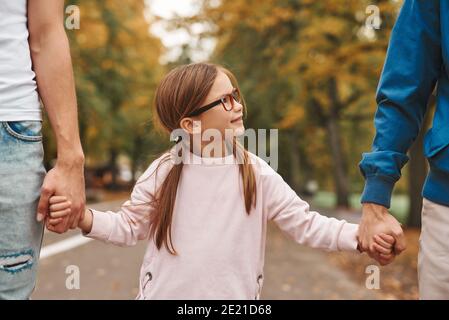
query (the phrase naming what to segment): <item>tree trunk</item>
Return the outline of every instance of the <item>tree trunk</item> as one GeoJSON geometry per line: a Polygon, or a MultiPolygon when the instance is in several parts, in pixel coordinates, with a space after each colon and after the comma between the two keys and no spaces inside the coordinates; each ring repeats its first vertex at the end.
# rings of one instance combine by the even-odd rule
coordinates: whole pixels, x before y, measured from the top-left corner
{"type": "Polygon", "coordinates": [[[339,125],[339,114],[341,106],[339,97],[338,96],[338,91],[336,79],[330,78],[328,84],[328,93],[331,106],[330,111],[326,119],[326,126],[331,152],[334,171],[334,182],[337,199],[337,207],[349,208],[349,188],[347,166],[342,144],[341,139],[341,133],[339,125]]]}
{"type": "Polygon", "coordinates": [[[422,188],[427,172],[427,168],[425,158],[422,152],[423,144],[423,135],[421,132],[413,145],[410,150],[409,175],[408,183],[409,187],[409,197],[410,203],[408,220],[406,225],[413,227],[421,227],[421,219],[422,199],[421,192],[422,188]]]}
{"type": "Polygon", "coordinates": [[[118,155],[117,151],[113,148],[111,150],[110,148],[109,168],[109,170],[111,174],[111,183],[110,187],[111,189],[115,189],[118,187],[117,180],[118,174],[117,161],[118,155]]]}
{"type": "Polygon", "coordinates": [[[422,189],[428,170],[426,160],[423,153],[424,137],[425,133],[430,126],[431,119],[432,119],[435,98],[433,95],[429,102],[429,109],[425,116],[421,130],[416,140],[410,149],[409,153],[410,157],[409,166],[409,177],[408,181],[409,193],[409,200],[410,204],[407,225],[411,227],[420,227],[421,225],[422,195],[421,196],[422,189]]]}
{"type": "Polygon", "coordinates": [[[337,119],[333,117],[329,117],[326,126],[332,158],[335,190],[337,198],[337,207],[349,208],[349,199],[348,176],[346,167],[346,163],[343,152],[340,134],[340,130],[337,119]]]}
{"type": "Polygon", "coordinates": [[[134,137],[133,142],[133,149],[131,155],[131,166],[132,180],[132,184],[134,185],[137,179],[136,174],[137,174],[137,170],[140,162],[142,150],[143,138],[139,135],[138,135],[134,137]]]}
{"type": "Polygon", "coordinates": [[[295,127],[289,132],[290,146],[289,150],[290,152],[290,161],[291,185],[294,190],[299,193],[302,191],[303,182],[301,178],[301,170],[300,153],[298,143],[298,131],[295,127]]]}
{"type": "Polygon", "coordinates": [[[78,118],[79,128],[79,132],[81,145],[83,149],[84,154],[89,154],[89,151],[87,147],[87,134],[88,124],[86,119],[82,116],[81,115],[83,109],[81,105],[80,104],[79,109],[81,112],[78,113],[80,114],[78,118]]]}

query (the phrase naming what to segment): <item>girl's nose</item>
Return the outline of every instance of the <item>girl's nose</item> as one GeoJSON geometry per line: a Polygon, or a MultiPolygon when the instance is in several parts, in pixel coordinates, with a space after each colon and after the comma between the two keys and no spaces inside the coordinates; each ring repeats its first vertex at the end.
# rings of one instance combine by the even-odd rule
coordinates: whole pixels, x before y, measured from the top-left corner
{"type": "Polygon", "coordinates": [[[234,111],[237,111],[238,112],[242,110],[243,106],[242,104],[236,101],[234,101],[234,108],[233,106],[234,111]]]}

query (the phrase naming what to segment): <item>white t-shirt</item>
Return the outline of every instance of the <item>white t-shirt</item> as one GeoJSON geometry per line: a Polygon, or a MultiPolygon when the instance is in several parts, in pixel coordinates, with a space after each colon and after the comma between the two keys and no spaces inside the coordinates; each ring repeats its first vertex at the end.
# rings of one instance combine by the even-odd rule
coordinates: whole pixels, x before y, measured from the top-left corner
{"type": "Polygon", "coordinates": [[[32,69],[32,64],[28,39],[29,34],[27,27],[27,0],[0,0],[0,121],[42,120],[39,98],[35,78],[35,74],[32,69]]]}

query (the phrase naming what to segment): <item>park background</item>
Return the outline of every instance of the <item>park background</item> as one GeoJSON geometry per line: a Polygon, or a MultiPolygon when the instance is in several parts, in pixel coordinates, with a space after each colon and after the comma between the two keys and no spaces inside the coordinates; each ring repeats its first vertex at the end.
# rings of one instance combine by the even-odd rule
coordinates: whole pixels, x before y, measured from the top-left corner
{"type": "MultiPolygon", "coordinates": [[[[70,42],[76,85],[81,139],[86,159],[86,182],[88,203],[94,205],[113,204],[114,208],[125,201],[135,181],[151,162],[172,145],[168,136],[153,121],[152,103],[156,86],[164,74],[177,65],[202,61],[208,61],[224,65],[236,74],[247,105],[246,128],[279,130],[279,172],[288,184],[315,209],[324,214],[358,222],[360,218],[360,195],[365,184],[358,167],[363,152],[369,152],[374,134],[373,118],[376,110],[375,93],[388,45],[390,34],[402,2],[391,0],[322,0],[149,0],[72,0],[66,2],[66,29],[70,42]],[[78,28],[70,28],[73,24],[77,11],[80,19],[78,28]]],[[[286,279],[268,275],[262,298],[296,299],[417,299],[416,260],[419,234],[422,184],[428,167],[422,153],[422,132],[409,152],[410,160],[394,190],[391,211],[406,228],[409,249],[388,267],[381,267],[381,289],[373,290],[367,289],[368,266],[376,264],[365,255],[314,253],[296,245],[271,227],[267,250],[267,272],[282,272],[286,279]],[[342,279],[344,283],[339,288],[335,282],[342,279]],[[336,275],[324,277],[325,272],[336,275]]],[[[128,256],[134,274],[123,277],[117,275],[128,267],[112,248],[90,243],[72,251],[42,259],[35,298],[105,298],[130,299],[134,297],[143,246],[135,251],[117,251],[128,256]],[[92,281],[83,281],[91,289],[64,290],[65,266],[79,263],[92,266],[92,256],[108,251],[113,257],[91,272],[92,281]],[[111,276],[117,277],[116,283],[105,280],[111,276]],[[100,290],[103,276],[105,286],[100,290]],[[118,293],[105,295],[105,291],[118,293]]],[[[51,169],[56,157],[55,141],[47,119],[44,128],[45,166],[51,169]]],[[[46,233],[44,247],[57,243],[62,237],[46,233]]],[[[434,102],[432,98],[424,130],[428,129],[434,102]]],[[[70,232],[64,239],[78,233],[70,232]]]]}

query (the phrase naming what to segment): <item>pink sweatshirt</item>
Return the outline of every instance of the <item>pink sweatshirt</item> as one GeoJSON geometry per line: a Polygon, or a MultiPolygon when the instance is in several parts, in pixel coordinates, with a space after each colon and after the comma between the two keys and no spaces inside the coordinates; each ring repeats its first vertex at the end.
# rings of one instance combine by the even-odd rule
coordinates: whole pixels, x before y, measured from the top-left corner
{"type": "MultiPolygon", "coordinates": [[[[316,212],[309,211],[309,207],[267,163],[255,155],[250,153],[257,180],[257,201],[249,216],[245,210],[242,183],[237,164],[233,164],[233,154],[222,158],[202,158],[188,152],[184,157],[184,165],[178,188],[172,224],[172,241],[178,256],[172,255],[162,246],[160,251],[150,239],[141,269],[138,299],[258,299],[262,288],[267,222],[272,219],[291,239],[300,244],[330,251],[342,250],[358,252],[356,236],[358,225],[323,216],[316,212]]],[[[124,204],[119,212],[103,212],[91,209],[93,213],[93,224],[91,232],[85,236],[121,246],[133,246],[139,240],[149,240],[149,224],[152,207],[148,204],[173,164],[169,160],[161,166],[156,177],[153,173],[162,157],[153,162],[136,183],[130,199],[124,204]]]]}

